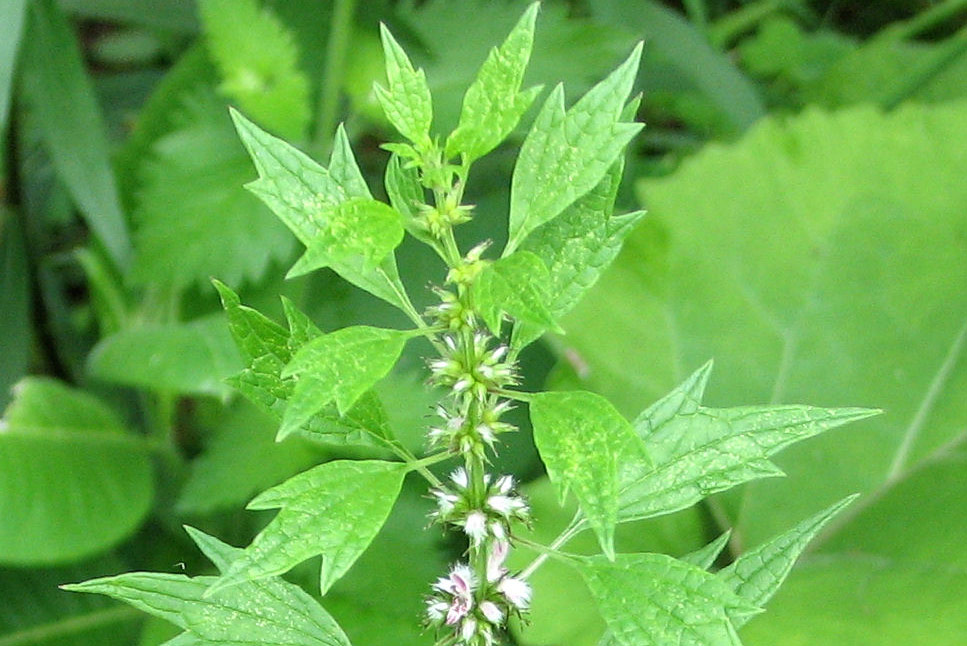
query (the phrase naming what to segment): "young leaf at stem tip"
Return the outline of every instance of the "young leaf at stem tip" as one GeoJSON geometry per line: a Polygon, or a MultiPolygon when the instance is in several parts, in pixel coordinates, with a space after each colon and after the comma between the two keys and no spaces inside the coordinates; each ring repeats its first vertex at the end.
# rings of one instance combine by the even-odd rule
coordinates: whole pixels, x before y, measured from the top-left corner
{"type": "Polygon", "coordinates": [[[432,100],[423,69],[415,70],[409,58],[382,22],[380,26],[381,37],[386,64],[387,89],[378,83],[374,84],[375,93],[388,119],[398,131],[419,149],[426,149],[430,144],[429,132],[432,120],[432,100]]]}
{"type": "Polygon", "coordinates": [[[500,47],[492,49],[465,94],[458,126],[449,136],[446,143],[446,156],[452,158],[462,154],[469,163],[493,150],[513,129],[541,90],[541,85],[520,93],[520,88],[531,53],[536,19],[540,4],[536,2],[529,7],[500,47]]]}

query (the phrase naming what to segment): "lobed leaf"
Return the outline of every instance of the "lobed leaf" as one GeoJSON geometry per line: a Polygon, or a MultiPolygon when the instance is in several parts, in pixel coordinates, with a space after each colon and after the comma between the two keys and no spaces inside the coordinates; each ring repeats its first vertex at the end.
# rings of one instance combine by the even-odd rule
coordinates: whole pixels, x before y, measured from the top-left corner
{"type": "Polygon", "coordinates": [[[509,239],[503,255],[512,253],[534,229],[556,217],[567,207],[598,184],[629,141],[641,130],[642,124],[622,123],[620,119],[636,75],[641,53],[640,42],[627,60],[602,82],[595,86],[569,110],[565,112],[563,88],[559,85],[552,91],[537,117],[522,146],[513,174],[511,195],[509,239]]]}
{"type": "Polygon", "coordinates": [[[399,493],[406,471],[404,464],[373,460],[368,461],[339,460],[314,467],[259,495],[249,503],[248,509],[261,510],[279,508],[277,516],[232,563],[221,579],[211,587],[210,595],[243,582],[281,574],[307,559],[317,555],[323,555],[320,583],[323,594],[344,574],[365,550],[385,521],[399,493]]]}
{"type": "Polygon", "coordinates": [[[300,349],[281,373],[281,378],[296,377],[295,386],[284,413],[281,434],[286,434],[300,427],[327,404],[334,401],[340,416],[349,411],[359,398],[392,369],[412,333],[365,326],[354,326],[315,338],[300,349]]]}
{"type": "Polygon", "coordinates": [[[523,250],[488,264],[480,274],[474,286],[475,304],[484,321],[495,334],[499,334],[502,312],[517,321],[529,324],[541,330],[548,328],[561,332],[546,304],[550,298],[547,294],[548,274],[547,269],[538,257],[531,253],[523,250]]]}
{"type": "MultiPolygon", "coordinates": [[[[238,586],[212,593],[210,586],[220,580],[216,577],[202,576],[191,578],[177,574],[135,572],[62,586],[66,590],[101,594],[120,600],[148,613],[176,624],[187,632],[168,642],[180,646],[198,645],[247,646],[262,644],[269,646],[350,646],[349,640],[330,615],[309,595],[297,586],[275,578],[242,583],[238,586]]],[[[189,527],[189,532],[206,554],[221,568],[243,552],[189,527]]]]}
{"type": "Polygon", "coordinates": [[[796,405],[740,407],[725,409],[714,409],[701,406],[699,400],[710,370],[710,364],[705,365],[671,394],[650,409],[653,419],[646,412],[634,422],[656,464],[652,472],[632,474],[621,483],[619,519],[623,521],[647,518],[683,509],[712,494],[751,480],[784,474],[768,458],[789,445],[844,424],[876,415],[880,411],[860,408],[823,408],[796,405]]]}
{"type": "Polygon", "coordinates": [[[583,513],[596,535],[604,553],[610,558],[614,558],[613,539],[615,526],[618,520],[620,482],[626,469],[638,472],[651,466],[646,451],[631,426],[606,399],[593,393],[581,391],[535,393],[530,403],[530,415],[534,430],[534,440],[551,479],[557,486],[563,499],[569,489],[573,490],[583,513]]]}
{"type": "Polygon", "coordinates": [[[617,646],[664,646],[671,644],[698,646],[742,646],[731,620],[730,615],[750,615],[759,612],[759,608],[740,597],[726,584],[698,567],[662,554],[618,554],[612,562],[600,556],[579,558],[577,567],[596,602],[610,633],[601,643],[617,646]]]}
{"type": "MultiPolygon", "coordinates": [[[[834,517],[853,502],[858,496],[854,495],[841,500],[815,515],[803,521],[789,531],[754,549],[744,553],[728,566],[716,573],[716,577],[731,587],[740,597],[757,606],[763,606],[772,597],[789,574],[798,558],[812,538],[834,517]]],[[[747,621],[748,617],[733,617],[733,623],[739,628],[747,621]]]]}
{"type": "Polygon", "coordinates": [[[501,143],[516,126],[524,112],[528,109],[541,88],[535,87],[520,93],[520,88],[530,56],[533,43],[535,23],[540,4],[535,2],[530,5],[501,46],[493,48],[464,96],[459,124],[447,139],[445,151],[448,158],[463,155],[468,163],[488,153],[501,143]]]}
{"type": "Polygon", "coordinates": [[[272,130],[287,138],[302,139],[310,119],[309,82],[307,76],[299,68],[299,50],[292,34],[272,11],[259,5],[255,0],[200,0],[198,10],[206,33],[208,49],[223,78],[220,89],[239,104],[248,113],[272,130]]]}
{"type": "Polygon", "coordinates": [[[374,83],[375,93],[388,119],[401,134],[415,144],[418,148],[429,144],[429,131],[432,120],[432,100],[423,69],[415,70],[404,50],[396,41],[385,25],[380,24],[381,37],[386,64],[387,88],[374,83]]]}
{"type": "MultiPolygon", "coordinates": [[[[265,132],[235,110],[230,110],[238,132],[259,173],[259,179],[245,186],[254,193],[271,209],[308,249],[319,236],[331,236],[332,213],[342,204],[354,198],[372,198],[349,148],[344,129],[338,128],[329,167],[325,168],[291,145],[265,132]]],[[[375,266],[365,257],[353,255],[330,259],[331,268],[353,284],[402,309],[406,309],[409,302],[399,278],[394,255],[390,254],[375,266]]]]}
{"type": "Polygon", "coordinates": [[[136,529],[149,511],[153,494],[153,476],[148,444],[139,436],[130,433],[112,410],[91,395],[48,378],[27,377],[14,386],[15,397],[0,421],[0,546],[0,562],[22,566],[34,566],[74,561],[113,546],[136,529]]]}

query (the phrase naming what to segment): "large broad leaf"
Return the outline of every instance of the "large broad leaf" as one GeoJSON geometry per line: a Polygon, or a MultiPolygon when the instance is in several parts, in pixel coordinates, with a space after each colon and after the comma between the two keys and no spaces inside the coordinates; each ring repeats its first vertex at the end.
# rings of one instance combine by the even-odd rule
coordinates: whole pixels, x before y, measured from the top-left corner
{"type": "Polygon", "coordinates": [[[26,0],[13,0],[3,4],[0,8],[0,35],[0,90],[0,131],[6,131],[6,121],[10,106],[11,90],[18,51],[24,24],[27,4],[26,0]]]}
{"type": "Polygon", "coordinates": [[[23,89],[59,176],[66,186],[90,228],[106,248],[115,262],[122,265],[127,263],[130,253],[130,242],[109,157],[104,125],[89,79],[86,75],[77,43],[66,20],[53,0],[40,0],[30,3],[30,17],[24,51],[23,89]]]}
{"type": "Polygon", "coordinates": [[[273,13],[253,0],[202,0],[199,4],[200,15],[204,23],[209,51],[223,78],[220,89],[239,103],[240,107],[272,131],[291,139],[302,139],[309,120],[309,80],[299,68],[299,52],[292,35],[273,13]]]}
{"type": "MultiPolygon", "coordinates": [[[[63,586],[72,591],[102,594],[125,602],[139,609],[169,621],[186,630],[185,634],[172,640],[169,644],[207,646],[218,644],[224,646],[246,646],[254,643],[275,646],[349,646],[348,639],[330,615],[310,596],[298,587],[278,579],[246,582],[238,586],[212,594],[209,586],[219,579],[210,576],[190,577],[174,574],[136,572],[63,586]]],[[[192,528],[189,533],[205,553],[222,571],[242,552],[192,528]]]]}
{"type": "Polygon", "coordinates": [[[628,58],[610,75],[586,94],[565,112],[563,86],[559,85],[552,91],[534,122],[523,144],[513,173],[509,222],[509,238],[503,255],[511,254],[534,229],[558,216],[564,209],[599,183],[626,145],[643,128],[642,124],[621,122],[622,113],[637,73],[641,52],[640,43],[628,58]]]}
{"type": "Polygon", "coordinates": [[[510,133],[532,102],[540,88],[536,87],[521,93],[520,88],[530,55],[534,36],[534,28],[539,5],[534,2],[524,14],[501,46],[492,50],[478,72],[477,77],[465,93],[459,124],[447,139],[446,150],[448,156],[455,157],[462,154],[469,161],[479,158],[492,150],[510,133]]]}
{"type": "Polygon", "coordinates": [[[562,501],[569,490],[573,491],[586,518],[597,535],[604,554],[614,558],[613,538],[618,516],[620,483],[624,474],[650,470],[650,464],[643,445],[635,435],[631,425],[602,397],[591,392],[571,391],[538,393],[530,402],[530,413],[534,431],[534,439],[551,479],[560,488],[562,501]]]}
{"type": "Polygon", "coordinates": [[[124,565],[119,560],[112,558],[102,558],[93,562],[52,569],[0,569],[0,593],[5,601],[0,606],[0,644],[7,646],[89,646],[93,644],[131,644],[142,618],[138,611],[106,599],[73,594],[56,588],[63,583],[116,571],[124,565]]]}
{"type": "Polygon", "coordinates": [[[20,382],[15,389],[16,397],[0,421],[0,518],[0,562],[19,565],[40,565],[72,561],[106,549],[124,538],[137,528],[149,509],[153,490],[152,471],[148,445],[144,439],[129,433],[114,413],[94,397],[49,379],[31,377],[20,382]]]}
{"type": "Polygon", "coordinates": [[[269,211],[241,186],[250,176],[250,165],[225,113],[225,106],[208,89],[191,93],[176,112],[175,127],[152,143],[148,159],[139,167],[140,188],[134,213],[136,254],[132,277],[142,284],[162,283],[180,287],[193,283],[204,284],[213,275],[232,283],[259,280],[271,263],[289,257],[293,248],[291,237],[269,211]]]}
{"type": "Polygon", "coordinates": [[[294,477],[282,484],[264,492],[251,501],[248,507],[256,510],[281,509],[275,518],[232,563],[223,576],[212,588],[212,594],[243,582],[281,574],[312,556],[324,555],[319,584],[323,593],[348,570],[373,539],[385,521],[399,493],[407,469],[404,464],[381,461],[335,461],[318,466],[294,477]]]}
{"type": "MultiPolygon", "coordinates": [[[[803,401],[828,406],[866,404],[884,408],[884,415],[787,451],[776,462],[790,478],[746,487],[743,494],[719,500],[725,523],[738,526],[732,543],[741,546],[760,544],[811,514],[817,507],[858,491],[878,496],[924,468],[962,434],[967,420],[965,399],[957,395],[967,385],[967,294],[967,252],[963,246],[967,229],[967,162],[958,143],[967,135],[967,105],[960,102],[931,107],[911,106],[886,115],[866,106],[831,114],[812,109],[792,119],[765,121],[738,144],[708,148],[666,179],[643,182],[640,190],[655,218],[639,227],[610,273],[566,321],[570,342],[588,366],[591,385],[611,396],[622,410],[634,410],[685,376],[682,368],[715,357],[720,371],[729,375],[708,394],[711,400],[723,403],[803,401]]],[[[829,599],[845,598],[855,572],[836,583],[832,569],[825,580],[829,599]]],[[[916,523],[925,536],[947,534],[943,515],[916,523]]],[[[921,598],[953,598],[941,590],[952,581],[925,580],[921,598]]],[[[832,601],[823,615],[847,617],[847,607],[832,601]]],[[[846,541],[851,529],[837,521],[834,526],[846,541]]],[[[875,614],[885,619],[892,611],[885,603],[875,614]]],[[[883,571],[884,586],[891,586],[889,569],[883,571]]],[[[769,624],[769,614],[753,623],[769,624]]],[[[898,569],[896,582],[909,575],[898,569]]]]}
{"type": "Polygon", "coordinates": [[[604,642],[621,646],[663,646],[667,644],[688,644],[696,646],[742,646],[731,622],[731,616],[744,616],[758,612],[758,607],[741,598],[726,584],[698,567],[662,554],[620,554],[612,563],[602,557],[586,557],[578,561],[578,567],[597,603],[612,637],[604,642]]]}
{"type": "Polygon", "coordinates": [[[87,365],[93,377],[112,383],[178,393],[226,395],[231,391],[222,381],[242,368],[239,354],[226,327],[224,317],[214,316],[187,323],[126,329],[103,339],[92,351],[87,365]]]}

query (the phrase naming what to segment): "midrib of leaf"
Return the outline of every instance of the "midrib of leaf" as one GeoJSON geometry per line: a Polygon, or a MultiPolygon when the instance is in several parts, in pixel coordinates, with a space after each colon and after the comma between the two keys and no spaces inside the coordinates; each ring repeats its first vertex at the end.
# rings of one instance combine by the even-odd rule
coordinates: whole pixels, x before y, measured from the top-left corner
{"type": "Polygon", "coordinates": [[[922,430],[940,395],[943,391],[952,372],[967,343],[967,318],[954,338],[943,360],[926,391],[910,423],[905,431],[901,442],[895,454],[886,478],[886,483],[890,483],[904,475],[904,469],[909,458],[909,454],[917,438],[922,430]]]}
{"type": "Polygon", "coordinates": [[[138,618],[142,613],[135,608],[124,606],[96,610],[82,615],[71,616],[48,623],[19,630],[0,637],[0,646],[25,646],[42,643],[56,638],[60,638],[102,626],[138,618]]]}
{"type": "Polygon", "coordinates": [[[73,430],[63,427],[47,427],[24,425],[11,426],[0,424],[0,439],[7,437],[22,437],[30,439],[39,439],[74,444],[86,444],[126,446],[141,450],[151,450],[157,448],[156,444],[147,438],[123,433],[112,433],[88,432],[81,430],[73,430]]]}

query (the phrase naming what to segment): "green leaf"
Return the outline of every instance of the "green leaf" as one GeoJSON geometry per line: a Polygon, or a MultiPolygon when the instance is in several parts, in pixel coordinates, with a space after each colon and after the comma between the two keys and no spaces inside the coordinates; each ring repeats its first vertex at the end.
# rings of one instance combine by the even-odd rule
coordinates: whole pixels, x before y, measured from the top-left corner
{"type": "Polygon", "coordinates": [[[62,180],[91,230],[104,245],[114,262],[121,266],[126,265],[130,255],[130,242],[111,165],[103,121],[75,39],[68,23],[53,0],[39,0],[30,4],[30,16],[23,54],[23,90],[45,141],[58,176],[62,180]]]}
{"type": "Polygon", "coordinates": [[[66,567],[49,569],[23,568],[0,569],[0,593],[5,601],[0,608],[0,643],[4,646],[89,646],[93,644],[132,644],[137,634],[141,616],[136,610],[125,607],[110,600],[71,594],[56,587],[64,582],[104,574],[123,566],[118,559],[108,557],[66,567]]]}
{"type": "Polygon", "coordinates": [[[225,107],[208,88],[191,92],[176,109],[173,128],[155,140],[138,170],[139,186],[134,213],[136,257],[132,270],[134,280],[144,286],[160,283],[177,287],[206,284],[213,274],[233,284],[261,279],[272,261],[281,262],[291,256],[293,242],[285,229],[257,199],[241,187],[250,176],[250,167],[245,150],[239,143],[225,112],[225,107]]]}
{"type": "Polygon", "coordinates": [[[569,489],[573,490],[583,513],[594,530],[604,553],[614,559],[613,536],[618,517],[620,479],[626,470],[634,472],[651,467],[644,448],[631,426],[607,400],[593,393],[580,391],[564,392],[547,392],[534,395],[530,403],[530,415],[534,430],[534,440],[551,479],[558,486],[562,501],[569,489]]]}
{"type": "Polygon", "coordinates": [[[380,461],[353,461],[343,460],[323,464],[300,474],[280,485],[264,492],[249,503],[249,509],[260,510],[279,508],[279,513],[273,520],[233,562],[225,574],[210,590],[213,595],[239,583],[284,573],[302,561],[317,555],[324,555],[319,584],[323,593],[348,570],[373,539],[385,521],[399,493],[406,470],[405,464],[380,461]]]}
{"type": "Polygon", "coordinates": [[[419,240],[429,243],[434,239],[423,229],[414,223],[414,219],[418,212],[418,206],[427,202],[423,187],[420,182],[418,169],[405,166],[399,155],[393,153],[387,164],[384,180],[385,189],[392,205],[403,217],[403,225],[410,234],[419,240]]]}
{"type": "Polygon", "coordinates": [[[369,198],[353,198],[340,204],[327,214],[329,219],[326,228],[309,243],[305,253],[286,276],[290,278],[305,274],[322,267],[338,267],[361,257],[364,270],[373,271],[390,255],[403,239],[404,231],[399,212],[382,202],[369,198]]]}
{"type": "Polygon", "coordinates": [[[401,353],[407,339],[414,335],[410,332],[363,326],[353,326],[313,339],[297,352],[282,373],[283,377],[297,376],[298,380],[290,406],[300,411],[292,414],[286,411],[284,426],[299,426],[310,414],[307,407],[320,407],[334,400],[341,415],[349,410],[359,397],[390,371],[401,353]]]}
{"type": "Polygon", "coordinates": [[[203,452],[191,462],[190,471],[179,496],[176,508],[182,514],[206,515],[216,511],[239,508],[256,493],[279,483],[320,461],[320,451],[302,438],[276,445],[275,437],[276,421],[249,405],[235,407],[219,419],[205,445],[203,452]]]}
{"type": "Polygon", "coordinates": [[[701,548],[681,557],[680,560],[700,568],[707,571],[715,562],[731,538],[731,530],[727,530],[714,540],[701,548]]]}
{"type": "MultiPolygon", "coordinates": [[[[329,222],[329,212],[352,198],[372,198],[349,148],[344,130],[339,127],[328,170],[291,145],[267,133],[232,109],[231,114],[239,134],[259,173],[259,179],[245,186],[267,204],[304,245],[310,248],[317,236],[325,232],[329,222]]],[[[398,307],[405,310],[409,302],[399,278],[394,256],[390,255],[374,269],[361,257],[346,258],[332,263],[332,268],[344,278],[357,286],[398,307]]]]}
{"type": "Polygon", "coordinates": [[[621,646],[664,646],[668,644],[692,644],[704,646],[740,646],[740,641],[730,620],[730,614],[755,614],[759,609],[735,594],[730,587],[702,569],[662,554],[619,554],[612,562],[602,557],[582,557],[576,564],[596,601],[611,634],[612,643],[621,646]]]}
{"type": "MultiPolygon", "coordinates": [[[[238,296],[224,284],[214,281],[229,319],[229,325],[240,351],[248,357],[248,366],[227,381],[252,402],[278,419],[282,419],[296,384],[295,378],[282,378],[282,371],[298,350],[311,340],[322,335],[321,331],[289,301],[283,298],[283,306],[289,326],[288,331],[255,310],[241,305],[238,296]]],[[[334,404],[325,406],[313,417],[301,425],[281,428],[276,439],[280,441],[298,430],[312,438],[331,443],[366,443],[371,437],[392,438],[386,414],[377,396],[370,392],[362,395],[354,406],[344,415],[340,415],[334,404]]]]}
{"type": "Polygon", "coordinates": [[[29,365],[33,333],[31,327],[31,288],[26,249],[20,224],[13,213],[0,207],[0,311],[5,313],[0,322],[0,336],[4,341],[4,350],[0,355],[0,406],[7,406],[11,386],[26,373],[29,365]]]}
{"type": "Polygon", "coordinates": [[[0,525],[0,561],[21,566],[51,564],[72,561],[109,548],[131,534],[140,524],[150,507],[153,485],[152,467],[146,440],[128,432],[114,413],[94,397],[46,378],[28,377],[15,386],[15,400],[7,409],[0,424],[0,515],[5,520],[0,525]],[[30,504],[25,504],[24,494],[29,490],[30,504]]]}
{"type": "MultiPolygon", "coordinates": [[[[212,576],[189,577],[174,574],[135,572],[62,586],[65,590],[102,594],[125,602],[143,611],[171,622],[186,630],[187,634],[170,642],[182,646],[195,645],[247,646],[254,644],[281,646],[350,646],[348,639],[333,619],[312,597],[296,586],[277,579],[244,582],[238,586],[212,593],[210,586],[221,579],[212,576]]],[[[191,535],[212,560],[223,563],[241,552],[195,530],[190,530],[191,535]]]]}
{"type": "Polygon", "coordinates": [[[475,303],[484,321],[495,334],[499,334],[502,314],[505,313],[516,321],[529,324],[540,330],[549,328],[561,332],[546,304],[550,298],[545,291],[549,279],[547,269],[539,258],[530,252],[522,250],[486,265],[474,285],[475,303]]]}
{"type": "Polygon", "coordinates": [[[635,425],[655,463],[654,471],[634,474],[621,482],[619,520],[646,518],[683,509],[710,495],[754,479],[783,475],[782,471],[767,458],[794,443],[847,423],[876,415],[881,411],[857,408],[827,409],[798,405],[740,407],[725,409],[706,408],[700,405],[700,398],[710,370],[710,364],[706,364],[674,391],[636,420],[635,425]]]}
{"type": "Polygon", "coordinates": [[[262,7],[254,0],[202,0],[199,4],[199,14],[204,24],[209,51],[223,78],[220,89],[240,105],[244,110],[269,129],[287,138],[299,139],[303,137],[310,118],[309,101],[309,83],[306,76],[299,68],[299,51],[291,33],[272,11],[262,7]]]}
{"type": "MultiPolygon", "coordinates": [[[[644,210],[614,217],[613,209],[624,166],[624,160],[620,158],[611,167],[599,184],[564,210],[561,215],[539,227],[525,239],[521,250],[531,252],[539,257],[548,270],[544,291],[547,296],[547,308],[555,319],[570,311],[616,257],[624,239],[643,215],[644,210]]],[[[527,344],[539,334],[539,330],[527,330],[522,335],[522,341],[527,344]]]]}
{"type": "Polygon", "coordinates": [[[553,219],[577,199],[598,185],[626,145],[642,129],[642,124],[620,123],[620,117],[636,75],[641,54],[640,42],[626,61],[604,80],[593,88],[565,113],[563,88],[559,84],[550,94],[522,146],[513,175],[511,197],[509,239],[503,255],[511,254],[535,228],[553,219]]]}
{"type": "MultiPolygon", "coordinates": [[[[769,601],[789,574],[800,555],[815,535],[831,520],[856,499],[855,495],[834,504],[816,515],[805,520],[789,531],[754,549],[744,553],[727,567],[716,573],[717,577],[723,581],[741,597],[756,606],[762,607],[769,601]]],[[[742,617],[732,617],[736,627],[740,627],[749,619],[742,617]]]]}
{"type": "Polygon", "coordinates": [[[23,31],[27,4],[26,0],[11,0],[0,7],[0,55],[0,131],[6,131],[6,124],[10,106],[11,89],[16,65],[16,59],[23,31]]]}
{"type": "Polygon", "coordinates": [[[386,64],[387,88],[375,83],[374,90],[386,116],[397,130],[419,148],[429,144],[429,131],[432,120],[432,100],[423,69],[415,70],[406,53],[393,37],[385,25],[380,23],[381,37],[386,64]]]}
{"type": "Polygon", "coordinates": [[[156,325],[125,329],[101,340],[92,351],[88,360],[88,370],[91,376],[106,382],[155,390],[189,394],[202,394],[225,396],[231,391],[222,382],[241,368],[239,353],[232,341],[222,316],[215,315],[187,323],[156,325]]]}
{"type": "Polygon", "coordinates": [[[520,93],[520,88],[533,44],[535,22],[540,5],[536,2],[531,4],[502,45],[492,49],[465,94],[458,127],[449,135],[446,144],[446,153],[449,158],[464,155],[468,163],[488,153],[501,143],[516,126],[522,116],[530,106],[540,89],[536,87],[520,93]]]}

